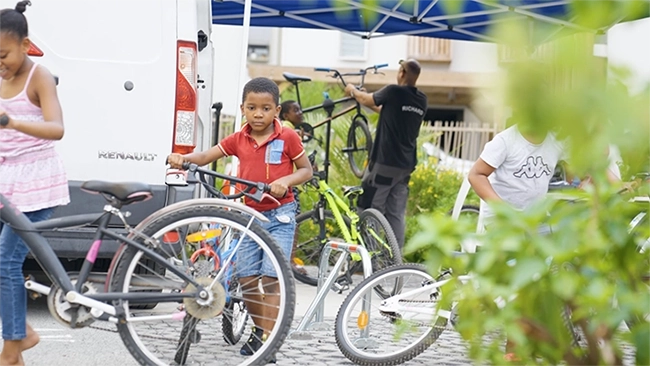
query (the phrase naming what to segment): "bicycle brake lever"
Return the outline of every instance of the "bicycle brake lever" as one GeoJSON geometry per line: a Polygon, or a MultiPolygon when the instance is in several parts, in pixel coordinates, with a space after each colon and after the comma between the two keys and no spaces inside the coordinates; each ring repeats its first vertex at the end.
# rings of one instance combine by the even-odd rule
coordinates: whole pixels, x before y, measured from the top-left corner
{"type": "Polygon", "coordinates": [[[273,196],[267,193],[263,193],[261,199],[261,200],[268,199],[269,199],[275,203],[278,207],[281,206],[281,203],[273,196]]]}

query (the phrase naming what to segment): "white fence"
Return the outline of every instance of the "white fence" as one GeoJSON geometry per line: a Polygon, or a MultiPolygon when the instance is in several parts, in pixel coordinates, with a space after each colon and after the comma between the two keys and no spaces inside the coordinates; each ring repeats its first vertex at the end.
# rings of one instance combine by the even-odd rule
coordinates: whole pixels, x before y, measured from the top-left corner
{"type": "Polygon", "coordinates": [[[421,129],[421,133],[432,133],[438,135],[434,144],[441,151],[451,157],[474,162],[480,155],[485,144],[490,141],[497,132],[497,128],[495,125],[486,123],[468,123],[461,121],[435,121],[430,124],[423,125],[421,129]]]}

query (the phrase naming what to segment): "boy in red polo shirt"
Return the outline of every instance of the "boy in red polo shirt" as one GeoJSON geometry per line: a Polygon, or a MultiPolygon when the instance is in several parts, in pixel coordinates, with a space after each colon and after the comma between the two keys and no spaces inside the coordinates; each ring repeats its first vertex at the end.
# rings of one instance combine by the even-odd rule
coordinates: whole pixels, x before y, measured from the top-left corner
{"type": "MultiPolygon", "coordinates": [[[[277,198],[281,206],[269,201],[257,202],[245,197],[245,204],[259,211],[269,219],[269,223],[259,223],[276,239],[287,259],[290,258],[295,230],[295,203],[291,187],[305,183],[312,175],[312,169],[303,148],[301,139],[293,129],[284,127],[277,118],[280,111],[278,86],[271,80],[266,78],[254,78],[246,84],[243,91],[242,113],[247,123],[237,132],[223,139],[219,144],[204,152],[197,152],[185,155],[171,154],[167,159],[172,168],[180,168],[184,162],[190,162],[202,166],[210,163],[225,156],[236,156],[240,159],[239,175],[243,179],[268,183],[271,188],[271,195],[277,198]]],[[[243,355],[251,355],[261,347],[263,341],[274,325],[279,303],[277,296],[267,296],[263,300],[256,289],[260,277],[266,293],[278,293],[277,276],[270,261],[255,243],[245,241],[240,244],[237,254],[237,274],[242,285],[247,308],[255,324],[251,336],[239,353],[243,355]]]]}

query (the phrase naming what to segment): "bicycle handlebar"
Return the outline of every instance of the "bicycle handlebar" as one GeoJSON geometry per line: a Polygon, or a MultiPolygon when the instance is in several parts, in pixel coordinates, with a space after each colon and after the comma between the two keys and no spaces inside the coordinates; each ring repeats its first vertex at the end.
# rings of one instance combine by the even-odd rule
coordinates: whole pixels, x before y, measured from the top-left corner
{"type": "Polygon", "coordinates": [[[348,85],[347,84],[344,79],[344,76],[363,76],[359,87],[363,86],[364,82],[364,78],[368,71],[373,70],[375,74],[378,73],[377,69],[386,67],[389,65],[386,63],[384,64],[378,64],[370,66],[364,69],[359,70],[358,72],[340,73],[338,70],[330,68],[315,68],[314,71],[323,72],[333,73],[332,77],[340,79],[344,86],[348,85]]]}
{"type": "Polygon", "coordinates": [[[208,169],[204,169],[193,163],[186,162],[182,164],[182,169],[194,173],[198,173],[199,180],[206,190],[215,197],[226,199],[236,199],[245,196],[250,198],[258,202],[260,202],[266,198],[269,198],[279,205],[280,205],[279,201],[274,197],[268,194],[271,192],[271,186],[262,182],[255,182],[246,180],[236,177],[216,172],[208,169]],[[247,187],[239,192],[231,195],[227,195],[213,187],[211,183],[207,181],[207,176],[210,176],[245,185],[247,187]],[[252,189],[256,189],[255,193],[251,193],[252,189]]]}

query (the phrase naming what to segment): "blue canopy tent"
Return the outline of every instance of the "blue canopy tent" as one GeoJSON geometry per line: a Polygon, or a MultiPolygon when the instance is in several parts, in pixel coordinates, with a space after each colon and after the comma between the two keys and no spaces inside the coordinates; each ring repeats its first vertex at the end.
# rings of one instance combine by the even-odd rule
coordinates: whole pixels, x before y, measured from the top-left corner
{"type": "Polygon", "coordinates": [[[589,27],[580,25],[581,21],[573,12],[568,0],[378,0],[374,3],[364,0],[252,0],[250,14],[244,11],[245,0],[215,0],[213,4],[213,24],[242,25],[245,16],[250,16],[250,25],[264,27],[314,28],[335,30],[360,36],[366,39],[394,35],[412,35],[462,40],[498,42],[489,35],[490,26],[500,22],[519,21],[527,22],[531,46],[542,43],[552,38],[573,32],[603,33],[613,25],[631,18],[624,14],[612,14],[610,23],[589,27]]]}

